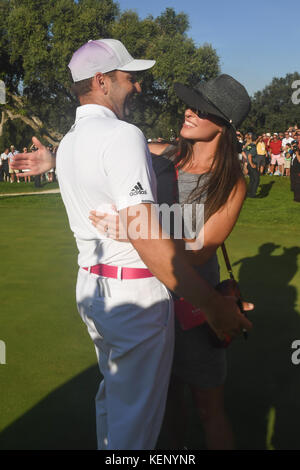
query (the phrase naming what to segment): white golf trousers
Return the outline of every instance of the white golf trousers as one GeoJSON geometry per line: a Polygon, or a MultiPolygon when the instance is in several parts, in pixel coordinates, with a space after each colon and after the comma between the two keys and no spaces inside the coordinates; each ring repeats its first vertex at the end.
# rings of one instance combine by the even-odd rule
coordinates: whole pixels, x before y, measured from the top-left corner
{"type": "Polygon", "coordinates": [[[89,273],[79,268],[76,292],[78,310],[94,343],[100,370],[103,376],[96,398],[96,415],[98,450],[149,450],[154,449],[160,430],[163,418],[173,355],[174,332],[173,302],[167,288],[154,277],[142,279],[122,280],[106,278],[89,273]]]}

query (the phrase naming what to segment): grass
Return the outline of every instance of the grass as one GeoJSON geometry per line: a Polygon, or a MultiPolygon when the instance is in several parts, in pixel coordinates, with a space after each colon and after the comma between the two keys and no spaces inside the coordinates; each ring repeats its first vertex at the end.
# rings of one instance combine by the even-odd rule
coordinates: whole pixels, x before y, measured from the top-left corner
{"type": "Polygon", "coordinates": [[[21,193],[34,192],[44,191],[48,190],[57,189],[58,187],[58,183],[56,182],[51,183],[43,181],[41,187],[35,187],[34,182],[26,183],[20,177],[20,183],[14,182],[15,183],[5,182],[0,182],[0,195],[3,194],[21,193]]]}
{"type": "MultiPolygon", "coordinates": [[[[94,398],[99,378],[93,346],[76,310],[74,291],[76,279],[76,248],[59,193],[35,196],[0,198],[1,226],[0,230],[1,266],[0,274],[1,298],[0,340],[6,344],[6,364],[0,364],[1,413],[0,418],[0,449],[95,449],[94,398]]],[[[293,202],[287,178],[263,177],[261,181],[261,197],[246,200],[238,222],[227,243],[235,275],[239,280],[244,298],[255,303],[256,309],[250,316],[254,326],[247,341],[239,338],[228,349],[228,377],[226,385],[226,404],[240,449],[300,449],[298,435],[300,376],[300,368],[291,363],[291,343],[300,337],[299,296],[300,274],[298,268],[300,216],[300,205],[293,202]]],[[[194,409],[190,405],[190,423],[187,447],[191,449],[203,448],[203,433],[194,409]]],[[[220,253],[222,279],[228,277],[220,253]]],[[[9,184],[22,190],[27,184],[9,184]]],[[[163,446],[164,435],[159,442],[163,446]]]]}

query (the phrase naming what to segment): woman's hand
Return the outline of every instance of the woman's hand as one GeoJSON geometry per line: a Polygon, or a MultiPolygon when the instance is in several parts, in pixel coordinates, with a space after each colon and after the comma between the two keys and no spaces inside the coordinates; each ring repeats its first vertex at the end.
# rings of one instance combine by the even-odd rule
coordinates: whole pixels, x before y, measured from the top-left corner
{"type": "Polygon", "coordinates": [[[119,214],[104,213],[97,211],[91,211],[89,218],[91,221],[93,226],[98,230],[100,234],[105,236],[106,238],[110,238],[118,241],[125,242],[130,242],[123,230],[121,230],[119,214]]]}

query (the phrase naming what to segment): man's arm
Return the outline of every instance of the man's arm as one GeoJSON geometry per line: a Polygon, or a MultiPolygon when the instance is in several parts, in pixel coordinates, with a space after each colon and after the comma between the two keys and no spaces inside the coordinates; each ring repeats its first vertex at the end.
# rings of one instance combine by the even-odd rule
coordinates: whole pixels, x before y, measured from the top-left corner
{"type": "MultiPolygon", "coordinates": [[[[192,266],[201,265],[210,259],[220,245],[224,242],[231,232],[237,220],[245,198],[246,192],[246,184],[244,178],[240,178],[235,186],[226,202],[216,213],[211,216],[204,226],[204,241],[203,246],[199,249],[197,245],[197,239],[183,240],[189,243],[189,249],[184,252],[189,262],[192,266]],[[195,246],[193,249],[193,242],[195,246]]],[[[105,235],[108,234],[110,238],[124,242],[129,242],[129,238],[121,238],[121,235],[127,237],[127,233],[120,233],[119,226],[119,215],[91,211],[89,218],[100,233],[105,235]]]]}
{"type": "Polygon", "coordinates": [[[250,152],[248,155],[248,157],[249,163],[252,168],[256,168],[256,166],[253,162],[253,156],[250,152]]]}
{"type": "Polygon", "coordinates": [[[32,137],[32,141],[37,150],[33,152],[21,153],[16,154],[13,161],[10,164],[13,169],[28,169],[31,171],[24,173],[20,173],[19,176],[32,176],[41,174],[48,171],[52,168],[56,168],[56,158],[36,137],[32,137]]]}
{"type": "MultiPolygon", "coordinates": [[[[250,329],[252,325],[241,313],[234,298],[224,297],[219,294],[212,286],[199,276],[187,260],[183,241],[177,242],[168,238],[164,239],[162,236],[162,230],[156,217],[153,217],[153,212],[151,209],[152,204],[140,204],[120,211],[120,218],[122,222],[126,221],[126,225],[128,228],[128,236],[132,244],[139,254],[141,258],[155,276],[171,290],[180,296],[182,296],[194,305],[204,311],[211,326],[217,331],[234,336],[240,333],[243,328],[250,329]],[[139,227],[149,227],[146,236],[144,231],[143,236],[136,236],[131,229],[132,226],[136,226],[136,215],[132,215],[133,211],[139,211],[138,216],[139,227]],[[152,236],[154,232],[159,234],[159,240],[152,236]]],[[[251,310],[253,305],[245,303],[245,310],[251,310]]]]}

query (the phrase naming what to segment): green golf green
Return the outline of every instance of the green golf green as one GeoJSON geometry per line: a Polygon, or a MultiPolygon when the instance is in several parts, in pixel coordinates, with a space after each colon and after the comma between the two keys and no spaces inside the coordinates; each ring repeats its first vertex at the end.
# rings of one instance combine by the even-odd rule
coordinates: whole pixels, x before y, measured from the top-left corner
{"type": "MultiPolygon", "coordinates": [[[[0,382],[1,404],[0,427],[0,449],[95,449],[94,396],[97,390],[99,376],[94,349],[85,327],[77,312],[75,301],[75,289],[77,266],[75,241],[69,228],[66,214],[59,193],[30,196],[0,197],[1,295],[0,338],[5,344],[5,362],[0,358],[0,382]]],[[[255,311],[249,314],[254,326],[246,341],[242,338],[233,342],[228,349],[228,377],[226,385],[226,406],[235,432],[238,449],[300,449],[298,434],[300,367],[292,363],[292,342],[300,338],[299,295],[300,275],[298,268],[300,217],[300,205],[292,201],[288,178],[265,177],[261,178],[259,196],[255,199],[246,199],[237,225],[226,244],[236,277],[239,281],[244,298],[256,304],[255,311]]],[[[201,426],[191,405],[189,434],[186,442],[189,449],[199,449],[204,447],[201,426]]],[[[228,276],[220,253],[222,279],[228,276]]],[[[22,193],[25,184],[9,184],[22,193]]],[[[164,447],[165,438],[163,429],[158,446],[164,447]]]]}
{"type": "Polygon", "coordinates": [[[25,183],[21,177],[20,179],[20,183],[14,182],[13,183],[7,182],[1,182],[0,187],[0,196],[3,194],[9,194],[24,193],[37,192],[58,189],[58,183],[56,182],[50,183],[46,181],[41,181],[41,187],[36,187],[34,183],[35,182],[25,183]]]}

